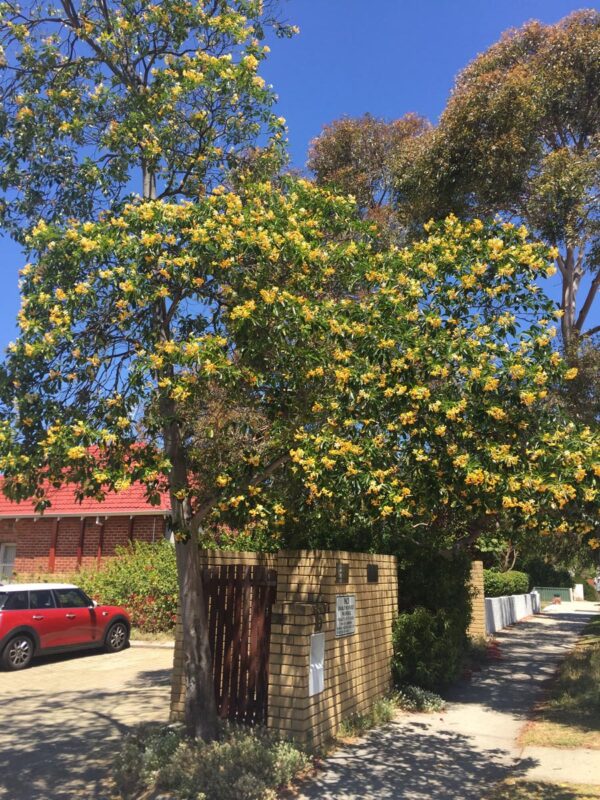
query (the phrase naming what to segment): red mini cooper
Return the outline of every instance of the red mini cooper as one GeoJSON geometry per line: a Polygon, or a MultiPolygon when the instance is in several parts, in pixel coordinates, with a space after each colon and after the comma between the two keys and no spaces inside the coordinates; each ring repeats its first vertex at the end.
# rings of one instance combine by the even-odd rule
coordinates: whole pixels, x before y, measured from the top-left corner
{"type": "Polygon", "coordinates": [[[27,668],[34,656],[93,647],[102,648],[109,652],[119,652],[128,645],[130,629],[130,618],[122,607],[98,605],[75,585],[41,583],[36,584],[16,584],[0,585],[0,662],[5,669],[16,670],[27,668]]]}

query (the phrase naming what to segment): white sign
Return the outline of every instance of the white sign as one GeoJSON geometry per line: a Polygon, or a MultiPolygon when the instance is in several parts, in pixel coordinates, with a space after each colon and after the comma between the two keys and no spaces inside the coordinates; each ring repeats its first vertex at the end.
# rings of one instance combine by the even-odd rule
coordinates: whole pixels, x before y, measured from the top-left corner
{"type": "Polygon", "coordinates": [[[311,697],[324,691],[324,657],[325,637],[324,633],[311,634],[310,662],[309,683],[309,696],[311,697]]]}
{"type": "Polygon", "coordinates": [[[336,598],[336,637],[348,636],[355,633],[356,623],[356,595],[338,595],[336,598]]]}

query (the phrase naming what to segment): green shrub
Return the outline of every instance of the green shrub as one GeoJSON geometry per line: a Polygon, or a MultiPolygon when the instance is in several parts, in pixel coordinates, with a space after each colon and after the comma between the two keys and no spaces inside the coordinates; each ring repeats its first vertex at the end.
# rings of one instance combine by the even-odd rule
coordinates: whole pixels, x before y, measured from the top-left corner
{"type": "Polygon", "coordinates": [[[517,571],[510,571],[502,573],[491,570],[484,570],[484,593],[486,597],[496,597],[520,594],[526,594],[529,590],[529,576],[525,573],[517,571]]]}
{"type": "Polygon", "coordinates": [[[148,633],[167,631],[175,626],[178,598],[178,583],[174,548],[169,542],[162,540],[156,543],[136,542],[129,546],[116,548],[116,558],[106,562],[102,569],[95,571],[83,571],[78,577],[78,584],[92,597],[100,602],[125,606],[130,613],[133,625],[148,633]]]}
{"type": "Polygon", "coordinates": [[[467,644],[467,638],[462,618],[446,609],[432,610],[420,607],[410,612],[401,613],[394,622],[393,639],[394,650],[393,661],[394,678],[398,684],[416,684],[427,689],[436,689],[446,686],[456,679],[460,673],[467,644]]]}
{"type": "Polygon", "coordinates": [[[588,578],[576,579],[576,583],[582,583],[583,585],[584,599],[593,602],[597,602],[600,598],[600,596],[593,586],[588,583],[588,578]]]}
{"type": "Polygon", "coordinates": [[[530,591],[536,586],[543,587],[572,587],[574,584],[572,577],[567,569],[558,567],[550,563],[545,562],[542,558],[532,558],[518,565],[522,567],[522,571],[527,573],[530,579],[529,586],[530,591]]]}
{"type": "Polygon", "coordinates": [[[307,769],[310,762],[308,756],[291,743],[283,741],[261,729],[251,729],[223,724],[221,740],[208,744],[187,739],[180,726],[144,726],[126,737],[113,766],[113,775],[122,799],[128,800],[149,789],[154,789],[178,800],[275,800],[277,787],[286,785],[299,773],[307,769]]]}

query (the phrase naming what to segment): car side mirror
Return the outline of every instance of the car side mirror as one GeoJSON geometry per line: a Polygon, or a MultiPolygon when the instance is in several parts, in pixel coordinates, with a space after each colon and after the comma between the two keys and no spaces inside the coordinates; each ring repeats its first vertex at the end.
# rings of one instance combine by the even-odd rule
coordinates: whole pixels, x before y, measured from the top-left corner
{"type": "Polygon", "coordinates": [[[88,607],[92,608],[96,608],[98,605],[97,601],[93,600],[91,606],[88,607]]]}

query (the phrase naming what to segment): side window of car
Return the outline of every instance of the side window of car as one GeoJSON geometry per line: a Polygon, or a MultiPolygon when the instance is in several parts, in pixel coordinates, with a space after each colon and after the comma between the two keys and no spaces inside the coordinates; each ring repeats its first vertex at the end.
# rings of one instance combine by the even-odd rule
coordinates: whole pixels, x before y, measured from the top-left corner
{"type": "Polygon", "coordinates": [[[29,592],[29,604],[30,609],[51,609],[55,607],[53,596],[51,590],[35,590],[29,592]]]}
{"type": "Polygon", "coordinates": [[[28,602],[27,591],[16,591],[14,592],[10,592],[4,606],[4,610],[28,610],[28,602]]]}
{"type": "Polygon", "coordinates": [[[57,603],[60,608],[86,608],[89,604],[87,598],[79,589],[55,589],[55,594],[57,599],[57,603]]]}

